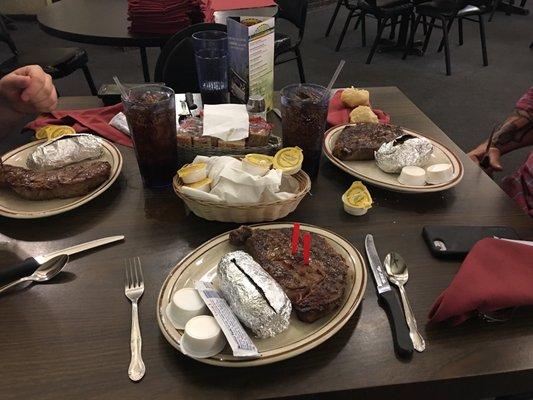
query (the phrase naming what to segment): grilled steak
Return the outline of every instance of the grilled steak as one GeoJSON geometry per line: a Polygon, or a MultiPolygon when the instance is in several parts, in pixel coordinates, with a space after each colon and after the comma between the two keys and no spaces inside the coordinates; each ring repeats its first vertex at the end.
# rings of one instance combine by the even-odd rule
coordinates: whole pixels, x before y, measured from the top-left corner
{"type": "Polygon", "coordinates": [[[30,170],[20,167],[5,164],[0,167],[0,187],[9,187],[22,197],[31,200],[47,200],[57,198],[68,198],[82,196],[87,194],[99,186],[109,178],[111,170],[111,166],[108,162],[94,161],[94,162],[69,165],[55,170],[39,171],[30,170]]]}
{"type": "Polygon", "coordinates": [[[235,245],[245,245],[252,256],[280,285],[288,296],[299,319],[305,322],[312,322],[326,315],[338,307],[342,300],[346,284],[348,268],[343,258],[319,235],[312,234],[311,256],[309,265],[305,265],[301,254],[291,255],[291,243],[292,229],[252,229],[244,225],[230,233],[230,242],[235,245]]]}
{"type": "Polygon", "coordinates": [[[399,127],[393,125],[368,123],[356,123],[358,124],[346,126],[338,137],[332,151],[334,156],[341,160],[370,160],[374,159],[374,153],[382,144],[390,141],[403,134],[403,130],[399,127]]]}

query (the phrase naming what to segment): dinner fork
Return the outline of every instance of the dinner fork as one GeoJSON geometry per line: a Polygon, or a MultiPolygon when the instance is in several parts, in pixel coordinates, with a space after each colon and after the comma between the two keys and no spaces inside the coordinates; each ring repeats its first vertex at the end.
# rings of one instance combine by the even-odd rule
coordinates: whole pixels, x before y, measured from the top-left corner
{"type": "Polygon", "coordinates": [[[145,365],[142,359],[141,351],[142,347],[142,343],[138,315],[138,301],[143,294],[144,288],[143,276],[139,257],[125,259],[125,268],[126,272],[125,285],[125,294],[132,304],[132,314],[131,337],[130,343],[131,353],[131,361],[128,370],[129,378],[133,381],[139,381],[145,375],[145,365]]]}

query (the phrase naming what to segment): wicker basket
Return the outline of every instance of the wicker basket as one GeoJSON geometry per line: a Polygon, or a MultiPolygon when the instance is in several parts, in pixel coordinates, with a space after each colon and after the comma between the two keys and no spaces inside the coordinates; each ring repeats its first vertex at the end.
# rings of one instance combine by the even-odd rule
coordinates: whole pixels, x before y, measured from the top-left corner
{"type": "Polygon", "coordinates": [[[224,222],[247,223],[269,221],[273,221],[284,217],[295,210],[300,202],[310,190],[311,186],[311,182],[309,177],[304,171],[300,171],[292,176],[298,181],[298,190],[295,196],[289,199],[266,203],[235,205],[229,205],[215,202],[200,200],[189,196],[181,190],[183,183],[180,178],[176,175],[173,181],[173,187],[176,195],[182,199],[186,205],[193,213],[199,217],[209,220],[224,222]]]}
{"type": "Polygon", "coordinates": [[[194,159],[197,155],[208,156],[242,156],[251,153],[265,154],[273,156],[282,146],[282,139],[271,134],[267,145],[258,147],[230,148],[223,148],[217,147],[203,148],[178,146],[178,156],[179,166],[186,164],[192,163],[194,159]]]}

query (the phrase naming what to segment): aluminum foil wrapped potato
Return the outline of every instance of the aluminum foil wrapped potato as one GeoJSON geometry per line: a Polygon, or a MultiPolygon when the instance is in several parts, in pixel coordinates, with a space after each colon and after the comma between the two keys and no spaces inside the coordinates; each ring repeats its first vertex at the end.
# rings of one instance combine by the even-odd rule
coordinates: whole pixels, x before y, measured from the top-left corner
{"type": "Polygon", "coordinates": [[[375,153],[376,162],[379,168],[385,172],[390,173],[399,173],[404,166],[414,166],[421,167],[429,162],[433,150],[433,146],[430,141],[424,138],[417,137],[410,135],[402,135],[394,140],[383,144],[380,147],[375,153]]]}
{"type": "Polygon", "coordinates": [[[38,146],[33,153],[28,156],[27,163],[28,168],[35,170],[47,170],[60,168],[70,164],[87,160],[101,157],[104,151],[100,139],[93,135],[89,134],[77,134],[73,135],[64,135],[46,142],[38,146]]]}
{"type": "Polygon", "coordinates": [[[220,290],[232,310],[242,323],[250,329],[258,338],[266,338],[274,336],[288,328],[292,307],[290,301],[278,283],[247,253],[243,251],[236,251],[226,254],[219,263],[217,271],[220,282],[220,290]]]}

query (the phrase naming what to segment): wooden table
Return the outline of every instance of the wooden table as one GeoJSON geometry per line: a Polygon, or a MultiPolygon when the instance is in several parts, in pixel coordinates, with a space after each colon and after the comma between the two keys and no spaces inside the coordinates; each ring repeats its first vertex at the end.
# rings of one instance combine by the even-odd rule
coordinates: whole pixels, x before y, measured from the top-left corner
{"type": "MultiPolygon", "coordinates": [[[[35,398],[44,399],[78,398],[121,399],[267,398],[321,394],[323,398],[338,398],[472,399],[533,390],[533,314],[524,309],[504,324],[490,324],[474,320],[457,327],[425,328],[427,312],[436,297],[450,283],[460,263],[434,260],[420,236],[424,224],[497,225],[513,226],[524,238],[533,239],[533,222],[412,103],[395,87],[371,88],[373,104],[391,114],[393,122],[424,133],[443,142],[460,155],[466,169],[463,183],[448,192],[420,195],[398,194],[370,187],[376,205],[366,216],[355,218],[343,212],[340,197],[354,179],[324,160],[311,194],[287,220],[303,221],[332,229],[350,240],[362,253],[364,234],[373,233],[381,256],[394,249],[405,256],[411,276],[407,289],[416,316],[428,343],[426,353],[417,354],[409,361],[400,361],[394,355],[389,324],[384,311],[378,306],[373,281],[370,277],[363,303],[349,323],[332,338],[315,349],[290,360],[262,367],[236,370],[207,366],[183,356],[169,345],[158,330],[155,314],[156,297],[167,273],[184,255],[211,237],[235,227],[231,224],[204,221],[188,213],[171,190],[151,191],[142,188],[133,152],[123,147],[124,165],[121,177],[105,194],[76,210],[54,217],[32,221],[0,219],[1,233],[28,254],[38,254],[107,235],[126,234],[124,243],[98,250],[72,260],[63,274],[52,282],[14,291],[0,298],[0,352],[2,359],[1,399],[35,398]],[[126,377],[129,360],[130,306],[124,295],[124,257],[141,256],[147,288],[140,304],[143,353],[148,372],[140,383],[134,384],[126,377]]],[[[61,98],[61,107],[94,106],[96,100],[91,98],[61,98]]]]}
{"type": "Polygon", "coordinates": [[[146,52],[146,47],[162,47],[171,35],[131,33],[128,29],[129,25],[127,9],[128,5],[127,0],[65,0],[45,6],[37,16],[40,27],[49,34],[70,41],[100,45],[126,47],[139,47],[144,77],[146,83],[150,81],[149,67],[146,52]]]}

